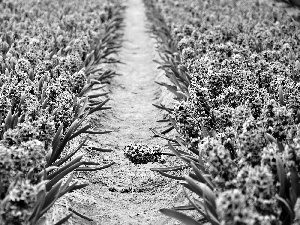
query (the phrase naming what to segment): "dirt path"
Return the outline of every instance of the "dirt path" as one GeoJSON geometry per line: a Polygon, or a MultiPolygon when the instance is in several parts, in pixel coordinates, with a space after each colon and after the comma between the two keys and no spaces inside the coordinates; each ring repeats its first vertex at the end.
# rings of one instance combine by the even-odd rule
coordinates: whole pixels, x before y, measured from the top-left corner
{"type": "MultiPolygon", "coordinates": [[[[152,138],[150,127],[161,129],[156,121],[161,118],[161,112],[151,104],[160,102],[161,88],[154,82],[158,75],[157,65],[153,61],[156,55],[155,48],[155,42],[147,31],[145,10],[142,0],[128,0],[125,18],[124,41],[119,56],[120,60],[125,63],[117,67],[117,72],[123,75],[114,78],[110,87],[110,101],[111,111],[94,119],[94,123],[99,128],[113,130],[110,134],[92,137],[92,141],[101,146],[113,149],[114,153],[107,153],[94,157],[94,161],[113,160],[116,164],[109,168],[90,175],[89,181],[93,183],[82,192],[79,199],[74,205],[77,210],[95,220],[97,224],[110,225],[119,224],[130,225],[153,224],[158,225],[175,224],[177,223],[162,215],[158,210],[165,207],[172,207],[180,197],[178,187],[174,188],[175,182],[164,178],[151,171],[151,167],[162,167],[161,163],[151,163],[136,166],[130,163],[123,153],[124,146],[132,143],[145,143],[149,145],[156,145],[165,146],[166,142],[157,138],[152,138]]],[[[74,224],[89,224],[85,220],[77,220],[74,224]]]]}
{"type": "Polygon", "coordinates": [[[112,85],[111,104],[113,108],[115,116],[115,120],[118,120],[118,123],[114,124],[114,128],[120,133],[116,134],[116,141],[122,139],[122,143],[127,143],[131,141],[140,141],[147,142],[151,140],[151,133],[149,129],[159,117],[159,112],[151,105],[159,94],[160,88],[153,82],[157,73],[157,65],[153,61],[155,54],[154,41],[149,36],[146,29],[146,23],[145,10],[141,0],[129,0],[125,20],[124,41],[123,46],[120,52],[120,60],[125,64],[119,66],[117,72],[123,75],[115,78],[112,85]]]}

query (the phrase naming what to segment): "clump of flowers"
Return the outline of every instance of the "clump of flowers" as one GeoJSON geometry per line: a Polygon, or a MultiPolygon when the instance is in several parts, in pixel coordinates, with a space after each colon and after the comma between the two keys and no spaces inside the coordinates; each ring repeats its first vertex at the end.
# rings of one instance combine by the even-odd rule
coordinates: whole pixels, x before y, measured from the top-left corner
{"type": "Polygon", "coordinates": [[[146,164],[150,162],[159,162],[161,159],[161,151],[159,146],[151,146],[151,147],[145,144],[138,143],[136,144],[132,144],[125,146],[124,150],[124,154],[132,163],[137,164],[146,164]]]}
{"type": "Polygon", "coordinates": [[[242,160],[243,160],[247,163],[251,164],[252,166],[259,165],[261,161],[261,152],[264,147],[266,147],[267,143],[264,133],[264,132],[257,129],[253,129],[249,131],[241,134],[238,139],[239,141],[240,156],[242,160]]]}
{"type": "Polygon", "coordinates": [[[246,195],[245,195],[238,189],[232,189],[221,193],[218,197],[216,202],[217,206],[217,211],[221,225],[225,225],[229,224],[236,225],[255,225],[257,221],[257,213],[254,211],[253,206],[251,202],[246,195]]]}
{"type": "Polygon", "coordinates": [[[195,120],[192,116],[192,111],[190,107],[191,105],[187,102],[182,102],[178,103],[174,108],[173,115],[176,121],[176,124],[178,128],[180,133],[183,137],[184,139],[187,143],[189,148],[197,148],[198,142],[200,140],[201,134],[201,128],[198,126],[192,126],[195,124],[195,120]]]}
{"type": "Polygon", "coordinates": [[[199,144],[200,156],[204,161],[208,171],[214,178],[214,181],[217,185],[218,189],[222,190],[226,189],[228,185],[231,185],[231,181],[235,178],[238,168],[236,164],[233,160],[234,156],[230,152],[221,142],[221,141],[215,138],[205,137],[199,144]]]}
{"type": "Polygon", "coordinates": [[[244,166],[238,173],[236,177],[233,182],[234,182],[237,188],[247,195],[249,199],[253,202],[253,205],[257,212],[263,216],[269,216],[269,220],[278,220],[281,211],[279,210],[276,197],[276,188],[274,185],[274,178],[271,172],[268,167],[262,166],[250,167],[252,166],[244,166]]]}
{"type": "MultiPolygon", "coordinates": [[[[44,169],[46,162],[45,155],[46,157],[46,152],[45,148],[44,143],[34,139],[33,140],[25,141],[20,144],[21,145],[16,145],[8,146],[4,144],[0,144],[0,154],[1,158],[0,167],[0,179],[5,193],[9,185],[15,178],[18,173],[22,172],[24,177],[31,169],[36,174],[44,169]]],[[[34,182],[38,181],[36,177],[33,177],[35,179],[30,182],[34,182]]]]}
{"type": "Polygon", "coordinates": [[[31,184],[29,180],[23,179],[19,179],[9,188],[7,196],[3,200],[0,204],[0,210],[1,218],[0,218],[3,222],[3,224],[10,225],[22,225],[29,224],[28,220],[32,213],[32,210],[37,200],[36,198],[37,192],[35,186],[31,184]]]}
{"type": "Polygon", "coordinates": [[[279,106],[275,101],[271,100],[263,109],[262,116],[263,116],[262,120],[264,121],[264,125],[268,133],[269,133],[275,137],[279,141],[285,141],[288,135],[288,131],[291,129],[294,122],[292,114],[293,113],[284,106],[279,106]]]}
{"type": "Polygon", "coordinates": [[[39,132],[36,127],[34,127],[32,123],[28,122],[22,122],[24,123],[20,123],[13,129],[9,129],[4,133],[3,138],[3,142],[10,146],[14,145],[18,145],[22,143],[23,142],[29,141],[34,139],[38,139],[39,133],[39,132]]]}
{"type": "Polygon", "coordinates": [[[80,70],[80,71],[73,74],[72,79],[72,92],[76,94],[79,94],[80,92],[86,84],[87,80],[86,76],[83,70],[80,70]]]}

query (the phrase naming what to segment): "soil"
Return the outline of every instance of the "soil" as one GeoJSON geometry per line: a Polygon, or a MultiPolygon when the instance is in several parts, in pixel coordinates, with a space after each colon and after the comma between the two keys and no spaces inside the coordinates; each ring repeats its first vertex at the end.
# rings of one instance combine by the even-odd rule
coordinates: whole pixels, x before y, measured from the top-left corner
{"type": "Polygon", "coordinates": [[[83,180],[88,180],[91,184],[83,190],[77,193],[71,204],[74,209],[95,221],[89,222],[76,216],[72,220],[72,224],[99,224],[110,225],[119,224],[130,225],[153,224],[157,225],[178,224],[175,220],[169,218],[160,213],[159,209],[181,205],[186,201],[182,194],[182,190],[178,182],[165,178],[155,172],[150,171],[150,168],[167,166],[176,163],[176,158],[166,163],[151,163],[140,165],[134,165],[125,157],[123,151],[125,146],[131,143],[141,143],[150,146],[158,145],[167,152],[167,142],[160,138],[154,138],[149,128],[154,128],[161,131],[166,125],[155,122],[162,118],[163,113],[151,104],[158,104],[164,101],[170,103],[160,86],[155,83],[156,79],[162,80],[162,76],[157,69],[158,65],[152,61],[157,57],[155,40],[151,36],[148,29],[144,6],[142,0],[127,0],[123,44],[118,57],[123,63],[116,68],[120,76],[114,77],[109,87],[110,92],[109,96],[110,100],[108,104],[112,109],[93,117],[92,120],[95,127],[99,129],[112,130],[112,133],[90,137],[92,143],[101,147],[113,149],[113,153],[89,154],[93,161],[107,163],[114,161],[114,165],[107,169],[83,175],[83,180]]]}

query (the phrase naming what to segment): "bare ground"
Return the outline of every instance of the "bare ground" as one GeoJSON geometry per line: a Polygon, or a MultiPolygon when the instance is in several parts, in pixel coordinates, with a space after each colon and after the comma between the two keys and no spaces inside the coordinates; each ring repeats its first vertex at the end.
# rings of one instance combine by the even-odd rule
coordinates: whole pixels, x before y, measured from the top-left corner
{"type": "Polygon", "coordinates": [[[164,127],[155,121],[162,119],[162,112],[151,104],[161,102],[163,98],[162,90],[154,81],[161,77],[153,60],[157,55],[155,48],[155,41],[148,32],[144,6],[141,0],[128,0],[125,18],[124,41],[118,57],[124,64],[118,65],[117,72],[122,76],[117,76],[113,79],[109,89],[111,91],[109,105],[113,108],[109,112],[98,115],[92,119],[95,126],[100,129],[112,130],[113,133],[91,137],[91,141],[99,146],[114,149],[113,153],[96,154],[92,156],[94,161],[109,162],[113,160],[116,164],[107,169],[95,173],[85,174],[85,179],[92,183],[88,187],[78,193],[72,204],[76,210],[94,220],[93,222],[77,218],[73,218],[73,224],[101,224],[108,225],[121,224],[128,225],[153,224],[157,225],[178,224],[177,222],[161,214],[158,210],[162,208],[169,208],[175,205],[181,205],[184,200],[181,190],[175,181],[169,180],[149,170],[153,167],[163,167],[162,163],[150,163],[143,165],[133,165],[123,154],[124,146],[133,143],[141,143],[150,145],[159,145],[164,148],[167,143],[162,139],[154,138],[149,128],[155,128],[159,130],[164,127]]]}

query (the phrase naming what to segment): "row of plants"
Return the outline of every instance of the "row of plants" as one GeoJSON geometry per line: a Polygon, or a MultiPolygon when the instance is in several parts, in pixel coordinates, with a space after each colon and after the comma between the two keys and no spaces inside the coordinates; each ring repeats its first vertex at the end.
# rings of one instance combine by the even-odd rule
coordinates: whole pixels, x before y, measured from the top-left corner
{"type": "Polygon", "coordinates": [[[144,1],[149,19],[153,22],[152,31],[156,36],[159,44],[160,66],[172,84],[159,83],[173,93],[177,101],[172,109],[159,104],[157,107],[168,112],[167,122],[171,125],[166,131],[176,129],[178,135],[174,137],[167,136],[167,132],[152,131],[157,135],[168,140],[170,149],[174,155],[181,159],[184,165],[190,167],[190,172],[183,176],[172,173],[181,169],[183,165],[152,169],[167,177],[179,180],[183,186],[184,192],[189,201],[188,205],[176,207],[172,209],[161,209],[162,213],[175,218],[186,224],[203,224],[208,223],[216,225],[296,224],[300,224],[300,143],[299,139],[300,101],[299,77],[300,73],[299,52],[300,24],[283,9],[274,7],[259,1],[234,0],[202,1],[189,0],[181,1],[156,0],[144,1]],[[195,216],[190,216],[180,211],[192,210],[195,216]]]}
{"type": "MultiPolygon", "coordinates": [[[[113,56],[120,46],[120,41],[124,7],[122,2],[118,0],[107,1],[91,0],[47,0],[43,1],[33,0],[26,1],[18,0],[2,0],[0,4],[0,156],[0,224],[6,225],[15,224],[51,224],[46,218],[47,212],[61,196],[87,186],[88,184],[75,182],[73,178],[73,171],[94,171],[104,169],[110,166],[114,163],[103,164],[97,162],[85,161],[81,149],[103,152],[107,152],[111,150],[89,145],[88,134],[102,134],[110,131],[95,130],[87,121],[88,116],[98,111],[109,109],[106,105],[108,100],[106,91],[101,91],[110,78],[116,73],[112,70],[108,69],[107,64],[119,63],[113,56]]],[[[78,215],[85,217],[71,208],[70,213],[55,224],[63,224],[72,216],[72,212],[78,215]]]]}

